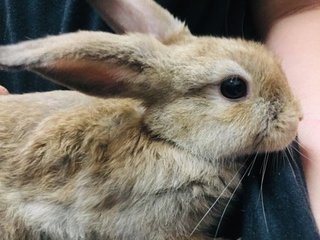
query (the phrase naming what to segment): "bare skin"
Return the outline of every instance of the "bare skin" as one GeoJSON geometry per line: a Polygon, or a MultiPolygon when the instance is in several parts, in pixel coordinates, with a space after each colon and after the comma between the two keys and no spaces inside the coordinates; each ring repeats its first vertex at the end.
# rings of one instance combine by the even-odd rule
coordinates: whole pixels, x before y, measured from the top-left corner
{"type": "Polygon", "coordinates": [[[8,90],[2,86],[0,86],[0,95],[7,95],[8,94],[8,90]]]}
{"type": "Polygon", "coordinates": [[[276,53],[280,57],[283,67],[293,91],[300,100],[304,116],[298,131],[299,140],[301,145],[304,170],[310,199],[311,207],[318,227],[320,228],[320,190],[319,186],[320,178],[320,151],[319,147],[320,137],[320,97],[319,93],[320,89],[320,83],[319,79],[320,71],[320,50],[319,46],[320,38],[320,0],[286,0],[282,1],[272,0],[261,0],[252,4],[257,4],[254,8],[258,9],[256,17],[258,25],[268,47],[276,53]]]}

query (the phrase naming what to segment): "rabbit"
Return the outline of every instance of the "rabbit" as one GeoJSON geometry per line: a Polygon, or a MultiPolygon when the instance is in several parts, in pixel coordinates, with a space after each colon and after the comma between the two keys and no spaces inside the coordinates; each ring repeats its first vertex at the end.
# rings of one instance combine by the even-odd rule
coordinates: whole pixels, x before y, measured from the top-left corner
{"type": "Polygon", "coordinates": [[[0,47],[0,69],[5,70],[27,70],[43,76],[72,90],[0,96],[0,238],[5,240],[40,239],[45,235],[53,240],[114,239],[152,239],[156,240],[185,239],[203,240],[212,238],[211,230],[217,228],[226,203],[233,197],[246,162],[246,155],[282,150],[295,138],[301,114],[299,103],[291,91],[277,58],[260,43],[244,40],[192,35],[186,25],[151,0],[112,0],[90,2],[119,34],[100,32],[82,31],[37,39],[0,47]]]}

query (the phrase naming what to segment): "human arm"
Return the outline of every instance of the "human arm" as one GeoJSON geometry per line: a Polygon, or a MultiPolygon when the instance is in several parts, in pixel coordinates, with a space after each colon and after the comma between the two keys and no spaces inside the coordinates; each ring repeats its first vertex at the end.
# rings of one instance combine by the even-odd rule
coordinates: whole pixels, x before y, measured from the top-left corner
{"type": "Polygon", "coordinates": [[[312,210],[318,227],[320,227],[320,189],[319,185],[320,179],[320,96],[320,11],[320,0],[286,0],[282,1],[272,0],[260,0],[254,2],[252,1],[254,13],[258,28],[268,47],[276,53],[280,58],[292,89],[300,100],[304,116],[299,128],[298,134],[301,145],[302,154],[304,169],[310,200],[312,210]]]}

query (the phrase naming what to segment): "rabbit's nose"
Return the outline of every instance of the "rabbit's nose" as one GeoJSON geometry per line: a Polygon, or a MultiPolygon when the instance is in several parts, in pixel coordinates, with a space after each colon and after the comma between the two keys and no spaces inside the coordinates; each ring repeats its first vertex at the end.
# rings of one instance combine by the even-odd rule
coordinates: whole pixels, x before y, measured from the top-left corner
{"type": "Polygon", "coordinates": [[[299,121],[302,121],[304,117],[304,115],[301,109],[301,107],[298,112],[298,117],[299,121]]]}
{"type": "Polygon", "coordinates": [[[303,114],[301,113],[299,117],[299,121],[302,121],[303,119],[303,114]]]}

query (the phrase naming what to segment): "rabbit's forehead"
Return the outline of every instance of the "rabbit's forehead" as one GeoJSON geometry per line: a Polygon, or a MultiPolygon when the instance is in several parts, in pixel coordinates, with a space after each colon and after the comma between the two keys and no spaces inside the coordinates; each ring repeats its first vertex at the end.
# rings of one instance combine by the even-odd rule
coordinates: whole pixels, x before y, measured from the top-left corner
{"type": "Polygon", "coordinates": [[[207,84],[216,84],[231,76],[236,76],[240,77],[248,82],[250,90],[252,94],[266,98],[277,95],[286,95],[290,96],[290,91],[288,91],[288,84],[279,62],[273,54],[260,43],[244,41],[240,39],[229,39],[206,37],[197,38],[186,47],[184,46],[175,46],[172,52],[175,56],[170,59],[171,66],[174,66],[176,71],[171,71],[178,75],[174,78],[179,80],[179,89],[195,88],[195,86],[201,87],[207,84]]]}
{"type": "Polygon", "coordinates": [[[211,70],[214,74],[216,79],[222,79],[226,78],[230,76],[238,76],[250,82],[252,81],[252,77],[250,73],[238,63],[235,61],[228,59],[223,59],[221,60],[215,60],[212,65],[211,70]]]}
{"type": "Polygon", "coordinates": [[[207,72],[210,78],[210,75],[215,75],[219,78],[223,78],[232,75],[237,75],[249,81],[255,80],[255,76],[261,75],[267,69],[273,69],[273,56],[263,47],[259,44],[252,42],[248,43],[241,40],[233,39],[226,39],[205,37],[197,39],[186,48],[178,47],[175,52],[175,61],[179,62],[180,59],[184,66],[199,66],[193,69],[193,73],[196,74],[202,75],[207,72]]]}

